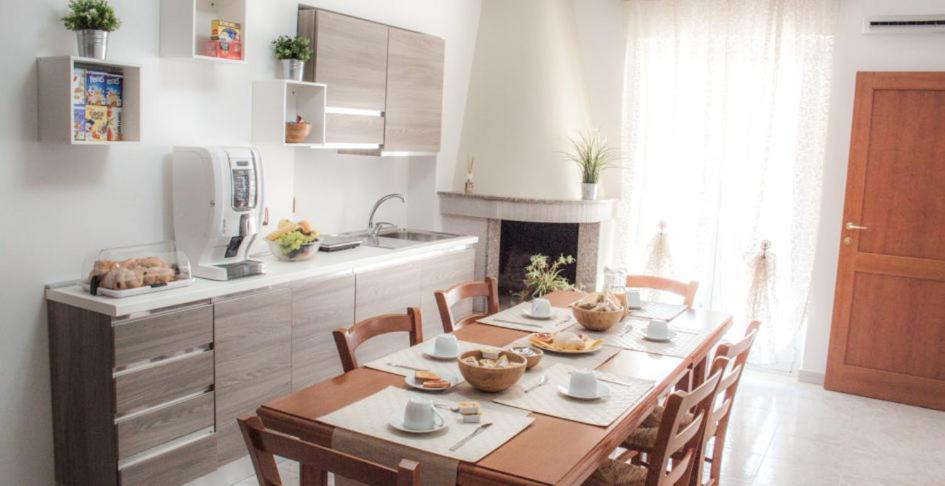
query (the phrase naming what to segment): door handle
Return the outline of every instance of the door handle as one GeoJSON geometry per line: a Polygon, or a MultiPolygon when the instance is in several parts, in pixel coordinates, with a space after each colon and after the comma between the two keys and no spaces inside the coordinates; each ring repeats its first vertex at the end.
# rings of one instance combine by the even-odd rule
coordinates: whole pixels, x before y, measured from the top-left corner
{"type": "Polygon", "coordinates": [[[864,231],[868,229],[868,227],[855,224],[852,222],[847,222],[845,226],[846,230],[864,230],[864,231]]]}

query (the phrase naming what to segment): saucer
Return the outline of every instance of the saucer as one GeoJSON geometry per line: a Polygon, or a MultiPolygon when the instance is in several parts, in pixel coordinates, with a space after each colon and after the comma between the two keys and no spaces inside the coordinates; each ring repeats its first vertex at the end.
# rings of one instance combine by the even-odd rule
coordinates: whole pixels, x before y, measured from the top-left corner
{"type": "Polygon", "coordinates": [[[430,358],[440,360],[454,360],[458,358],[460,353],[458,352],[453,355],[443,355],[435,353],[435,345],[430,343],[422,352],[423,355],[430,358]]]}
{"type": "Polygon", "coordinates": [[[436,411],[434,411],[434,423],[432,428],[419,430],[406,427],[403,422],[403,410],[395,413],[389,418],[389,425],[400,431],[413,434],[426,434],[436,432],[444,429],[448,427],[447,421],[436,411]]]}
{"type": "Polygon", "coordinates": [[[577,395],[572,393],[569,388],[563,385],[559,385],[558,388],[559,393],[569,397],[581,400],[595,400],[605,398],[610,395],[610,390],[608,386],[602,383],[598,382],[597,389],[597,396],[577,395]]]}
{"type": "Polygon", "coordinates": [[[439,373],[442,378],[450,382],[450,387],[437,389],[433,388],[425,388],[417,382],[414,375],[405,376],[405,383],[410,387],[417,390],[428,392],[441,392],[448,391],[456,387],[459,383],[459,379],[455,374],[445,372],[443,373],[439,373]]]}
{"type": "Polygon", "coordinates": [[[554,316],[554,311],[550,312],[547,316],[540,316],[532,314],[530,310],[524,310],[521,314],[527,318],[538,320],[551,320],[554,316]]]}
{"type": "Polygon", "coordinates": [[[670,331],[668,336],[664,338],[657,338],[651,337],[643,333],[643,339],[653,342],[661,342],[659,343],[670,342],[675,336],[676,338],[677,333],[673,331],[670,331]]]}

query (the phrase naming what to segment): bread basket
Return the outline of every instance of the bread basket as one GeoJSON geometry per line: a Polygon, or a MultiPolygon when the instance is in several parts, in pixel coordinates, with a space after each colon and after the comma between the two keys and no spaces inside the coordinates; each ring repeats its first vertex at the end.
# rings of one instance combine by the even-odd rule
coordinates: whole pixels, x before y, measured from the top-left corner
{"type": "Polygon", "coordinates": [[[519,380],[526,370],[526,359],[517,353],[503,350],[499,354],[507,356],[510,365],[505,368],[487,368],[475,366],[465,363],[462,359],[472,356],[478,360],[483,356],[480,350],[472,350],[460,355],[458,365],[461,374],[469,384],[478,390],[485,392],[500,392],[509,388],[519,380]]]}
{"type": "Polygon", "coordinates": [[[619,322],[623,317],[625,312],[624,309],[610,312],[606,311],[595,311],[583,309],[576,306],[572,306],[572,311],[575,318],[580,325],[586,329],[592,331],[605,331],[609,329],[619,322]]]}

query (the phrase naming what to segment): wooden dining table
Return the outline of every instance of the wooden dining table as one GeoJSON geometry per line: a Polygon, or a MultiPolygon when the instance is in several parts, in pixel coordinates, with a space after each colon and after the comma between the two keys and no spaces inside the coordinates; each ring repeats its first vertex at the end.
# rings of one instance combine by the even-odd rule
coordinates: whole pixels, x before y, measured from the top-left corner
{"type": "MultiPolygon", "coordinates": [[[[460,462],[457,474],[457,485],[490,485],[505,484],[524,485],[579,484],[591,474],[646,416],[662,396],[673,388],[677,379],[687,368],[693,370],[697,380],[704,375],[709,353],[731,324],[731,316],[712,311],[689,309],[674,319],[670,325],[707,332],[705,339],[689,356],[682,358],[622,349],[597,369],[620,376],[653,380],[657,383],[640,401],[607,427],[594,426],[536,413],[534,422],[523,431],[476,463],[460,462]]],[[[405,387],[403,376],[367,368],[359,368],[264,404],[256,411],[267,427],[327,447],[331,446],[333,427],[316,421],[320,417],[372,395],[389,386],[405,387]]],[[[530,333],[475,322],[453,332],[460,340],[494,346],[505,346],[530,333]]],[[[556,292],[546,296],[555,307],[566,307],[583,296],[581,292],[556,292]]],[[[317,480],[303,472],[302,483],[317,484],[317,480]]]]}

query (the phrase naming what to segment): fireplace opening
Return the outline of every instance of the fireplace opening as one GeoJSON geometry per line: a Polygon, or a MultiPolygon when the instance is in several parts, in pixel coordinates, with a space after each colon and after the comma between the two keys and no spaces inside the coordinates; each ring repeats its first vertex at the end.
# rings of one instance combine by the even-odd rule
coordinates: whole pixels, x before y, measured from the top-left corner
{"type": "MultiPolygon", "coordinates": [[[[562,255],[578,257],[579,223],[539,223],[502,220],[501,227],[498,278],[499,295],[502,307],[507,307],[518,300],[513,295],[523,290],[524,270],[529,263],[531,255],[538,253],[548,256],[550,261],[562,255]]],[[[564,266],[562,274],[571,284],[575,283],[577,263],[564,266]]]]}

